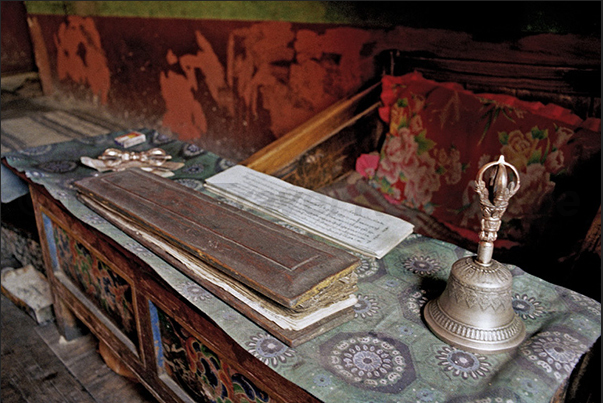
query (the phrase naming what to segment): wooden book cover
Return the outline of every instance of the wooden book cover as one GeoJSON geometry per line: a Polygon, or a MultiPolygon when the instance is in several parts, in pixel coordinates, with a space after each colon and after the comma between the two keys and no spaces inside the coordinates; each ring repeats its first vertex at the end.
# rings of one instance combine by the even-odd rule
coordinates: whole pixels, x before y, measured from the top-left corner
{"type": "Polygon", "coordinates": [[[351,318],[355,297],[351,295],[356,289],[355,269],[359,263],[359,259],[343,250],[300,234],[219,201],[167,179],[136,169],[131,169],[81,180],[75,183],[82,201],[137,240],[197,280],[208,289],[288,344],[295,345],[307,340],[351,318]],[[217,281],[207,281],[210,276],[217,281]],[[224,292],[225,287],[234,292],[224,292]]]}

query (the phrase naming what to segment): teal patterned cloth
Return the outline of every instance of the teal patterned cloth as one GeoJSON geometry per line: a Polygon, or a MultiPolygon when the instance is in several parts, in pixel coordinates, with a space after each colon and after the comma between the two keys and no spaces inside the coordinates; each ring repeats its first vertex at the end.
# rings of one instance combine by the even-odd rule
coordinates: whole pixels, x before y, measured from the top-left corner
{"type": "MultiPolygon", "coordinates": [[[[514,266],[507,265],[514,277],[513,307],[525,323],[528,337],[515,351],[486,356],[454,348],[437,339],[422,322],[421,309],[425,303],[443,292],[452,263],[472,253],[448,243],[413,234],[382,259],[363,258],[359,273],[358,303],[354,306],[355,319],[295,348],[288,347],[106,221],[77,200],[73,181],[99,173],[79,163],[81,156],[96,157],[109,147],[115,147],[112,139],[126,132],[117,132],[101,136],[32,148],[3,155],[10,166],[25,173],[34,182],[42,185],[75,216],[110,237],[141,258],[178,292],[211,318],[240,345],[276,372],[325,402],[503,402],[549,402],[556,390],[565,382],[583,354],[591,348],[601,333],[601,306],[599,302],[565,288],[544,281],[514,266]]],[[[172,161],[185,163],[171,179],[197,191],[203,191],[204,180],[234,164],[194,145],[170,139],[154,131],[141,129],[148,141],[127,150],[140,151],[158,146],[174,157],[172,161]]]]}

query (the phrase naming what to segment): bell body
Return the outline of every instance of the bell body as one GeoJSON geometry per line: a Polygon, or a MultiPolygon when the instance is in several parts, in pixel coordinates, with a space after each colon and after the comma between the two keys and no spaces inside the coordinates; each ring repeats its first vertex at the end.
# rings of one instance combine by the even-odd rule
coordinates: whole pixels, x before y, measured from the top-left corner
{"type": "Polygon", "coordinates": [[[473,352],[486,353],[497,353],[516,348],[525,338],[525,326],[512,307],[512,276],[508,269],[495,260],[491,260],[487,265],[481,264],[473,257],[467,257],[459,260],[453,264],[446,288],[439,298],[428,302],[425,307],[424,316],[428,326],[439,338],[450,344],[473,352]]]}

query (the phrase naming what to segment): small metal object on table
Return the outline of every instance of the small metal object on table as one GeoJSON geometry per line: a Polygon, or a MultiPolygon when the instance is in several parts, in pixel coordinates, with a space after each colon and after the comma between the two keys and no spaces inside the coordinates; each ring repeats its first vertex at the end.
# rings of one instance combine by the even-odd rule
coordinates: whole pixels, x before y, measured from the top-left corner
{"type": "Polygon", "coordinates": [[[501,218],[507,208],[509,200],[517,191],[520,186],[519,172],[501,156],[498,161],[486,164],[479,170],[476,181],[476,190],[479,195],[482,214],[481,228],[477,256],[461,258],[453,264],[446,288],[439,298],[428,302],[424,310],[425,319],[430,329],[441,339],[452,345],[460,347],[470,351],[484,353],[494,353],[514,349],[524,340],[526,333],[524,324],[514,311],[512,305],[512,276],[508,269],[497,261],[492,259],[494,242],[501,224],[501,218]],[[492,168],[496,171],[490,178],[491,195],[484,180],[484,175],[492,168]],[[507,168],[513,173],[515,179],[510,181],[507,168]]]}

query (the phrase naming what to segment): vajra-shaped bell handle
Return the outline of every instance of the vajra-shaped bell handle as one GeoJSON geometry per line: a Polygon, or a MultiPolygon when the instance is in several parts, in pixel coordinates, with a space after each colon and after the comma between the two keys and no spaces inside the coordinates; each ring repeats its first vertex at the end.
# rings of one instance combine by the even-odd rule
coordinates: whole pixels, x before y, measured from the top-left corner
{"type": "Polygon", "coordinates": [[[508,205],[510,198],[516,193],[520,186],[520,179],[519,174],[515,167],[504,160],[504,156],[501,155],[497,161],[485,164],[478,172],[476,182],[476,191],[480,198],[480,204],[482,213],[481,226],[476,261],[479,265],[488,266],[491,264],[493,251],[493,243],[497,237],[497,233],[501,224],[501,219],[508,205]],[[491,196],[483,179],[484,173],[492,168],[497,171],[490,177],[490,185],[493,194],[491,196]],[[509,181],[509,176],[506,168],[512,169],[516,181],[509,181]]]}

